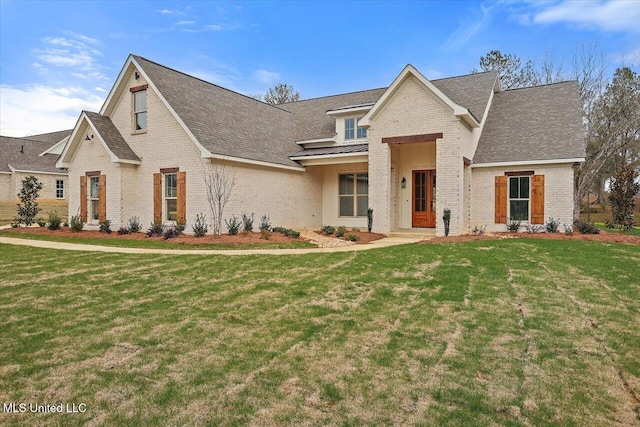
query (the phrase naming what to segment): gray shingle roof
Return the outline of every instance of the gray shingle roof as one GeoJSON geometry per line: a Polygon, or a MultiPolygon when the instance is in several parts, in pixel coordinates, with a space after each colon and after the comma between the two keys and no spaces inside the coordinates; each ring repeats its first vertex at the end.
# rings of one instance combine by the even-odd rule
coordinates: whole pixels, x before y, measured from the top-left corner
{"type": "Polygon", "coordinates": [[[509,90],[496,93],[473,160],[475,164],[486,163],[581,158],[585,158],[585,145],[578,83],[574,81],[528,88],[509,90]]]}
{"type": "Polygon", "coordinates": [[[95,127],[97,131],[101,136],[113,154],[121,160],[141,161],[140,159],[133,151],[124,139],[113,123],[110,118],[93,112],[84,111],[87,117],[95,127]]]}
{"type": "Polygon", "coordinates": [[[356,153],[368,153],[368,144],[352,144],[348,145],[339,145],[330,147],[314,148],[309,149],[301,150],[291,155],[291,157],[309,157],[321,155],[341,154],[356,153]]]}
{"type": "Polygon", "coordinates": [[[37,141],[25,138],[19,138],[0,136],[0,172],[10,172],[9,164],[15,169],[20,170],[27,170],[37,172],[65,172],[55,167],[55,165],[58,155],[48,154],[40,156],[40,154],[52,145],[48,142],[37,141]]]}
{"type": "Polygon", "coordinates": [[[67,137],[72,133],[73,129],[64,130],[42,134],[32,135],[25,137],[27,139],[44,142],[48,143],[50,147],[61,141],[63,139],[67,137]]]}
{"type": "Polygon", "coordinates": [[[297,163],[290,160],[288,156],[299,148],[294,141],[294,116],[289,112],[158,64],[135,55],[135,59],[201,145],[214,154],[299,167],[297,163]]]}
{"type": "Polygon", "coordinates": [[[496,70],[487,72],[477,73],[435,80],[431,82],[454,102],[459,105],[468,109],[480,123],[481,122],[498,74],[496,70]]]}

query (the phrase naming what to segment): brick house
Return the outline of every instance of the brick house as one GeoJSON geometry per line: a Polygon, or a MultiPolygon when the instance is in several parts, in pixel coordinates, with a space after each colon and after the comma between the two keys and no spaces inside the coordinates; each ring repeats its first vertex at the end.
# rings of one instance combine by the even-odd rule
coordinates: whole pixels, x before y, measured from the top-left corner
{"type": "Polygon", "coordinates": [[[387,234],[400,230],[430,230],[438,235],[445,234],[441,218],[446,207],[451,210],[451,235],[464,234],[477,225],[496,231],[505,230],[507,218],[519,218],[526,224],[543,224],[550,216],[566,223],[572,223],[574,166],[584,161],[585,152],[578,87],[575,81],[502,92],[496,71],[429,80],[411,65],[405,67],[389,87],[304,100],[272,106],[134,55],[129,56],[99,113],[82,112],[56,166],[69,168],[69,214],[79,213],[90,225],[108,218],[116,228],[138,215],[143,223],[184,221],[191,225],[199,213],[209,214],[203,175],[210,164],[224,164],[235,176],[235,187],[224,216],[245,212],[270,215],[273,224],[295,228],[318,228],[324,224],[366,228],[368,207],[373,209],[373,231],[387,234]]]}

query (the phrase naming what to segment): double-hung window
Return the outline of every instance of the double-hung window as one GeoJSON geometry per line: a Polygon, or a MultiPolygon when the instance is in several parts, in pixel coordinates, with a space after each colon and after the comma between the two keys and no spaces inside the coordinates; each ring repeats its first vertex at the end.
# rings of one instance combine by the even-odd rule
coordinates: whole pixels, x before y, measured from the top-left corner
{"type": "Polygon", "coordinates": [[[57,200],[58,199],[63,199],[64,197],[64,180],[60,179],[57,179],[56,182],[56,187],[55,192],[57,200]]]}
{"type": "Polygon", "coordinates": [[[164,194],[165,198],[165,216],[167,221],[177,221],[177,173],[168,173],[164,174],[165,184],[165,190],[164,194]]]}
{"type": "Polygon", "coordinates": [[[357,126],[358,119],[354,118],[346,118],[345,121],[345,135],[344,140],[364,139],[368,138],[367,137],[367,131],[365,128],[357,126]]]}
{"type": "Polygon", "coordinates": [[[97,176],[90,177],[89,188],[90,209],[91,211],[90,216],[91,220],[98,221],[99,219],[99,177],[97,176]]]}
{"type": "Polygon", "coordinates": [[[140,90],[133,93],[133,98],[134,126],[134,131],[143,131],[147,129],[147,90],[140,90]]]}
{"type": "Polygon", "coordinates": [[[509,217],[521,221],[529,221],[529,215],[530,209],[529,205],[530,199],[530,176],[511,176],[509,179],[509,217]]]}
{"type": "Polygon", "coordinates": [[[368,173],[349,173],[339,175],[339,215],[342,217],[360,217],[367,216],[368,204],[368,173]]]}

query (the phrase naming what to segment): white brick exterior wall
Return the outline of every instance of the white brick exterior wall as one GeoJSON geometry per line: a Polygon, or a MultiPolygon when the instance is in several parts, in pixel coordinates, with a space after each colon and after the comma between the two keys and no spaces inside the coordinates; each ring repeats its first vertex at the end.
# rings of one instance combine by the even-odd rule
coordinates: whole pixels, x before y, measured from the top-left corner
{"type": "Polygon", "coordinates": [[[470,228],[477,226],[486,226],[487,231],[501,232],[506,230],[506,224],[495,224],[495,176],[503,176],[505,172],[532,171],[537,175],[545,175],[544,199],[544,217],[546,222],[549,217],[557,219],[563,224],[573,224],[573,185],[574,171],[571,164],[561,164],[559,165],[536,165],[481,168],[472,168],[472,188],[471,219],[470,228]]]}
{"type": "Polygon", "coordinates": [[[34,176],[43,184],[43,188],[39,193],[39,200],[56,200],[56,180],[62,179],[65,183],[65,197],[66,199],[67,181],[68,179],[66,175],[58,175],[41,173],[17,172],[11,173],[0,173],[0,201],[14,201],[18,200],[17,196],[22,186],[22,180],[29,176],[34,176]]]}

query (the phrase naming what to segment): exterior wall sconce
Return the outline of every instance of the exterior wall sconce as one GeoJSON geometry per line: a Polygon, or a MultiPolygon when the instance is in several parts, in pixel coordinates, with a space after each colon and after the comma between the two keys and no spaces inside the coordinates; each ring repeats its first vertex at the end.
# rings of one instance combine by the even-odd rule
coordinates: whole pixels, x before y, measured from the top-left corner
{"type": "Polygon", "coordinates": [[[134,76],[137,81],[140,77],[140,74],[136,71],[135,70],[134,75],[134,76]]]}
{"type": "Polygon", "coordinates": [[[404,176],[401,181],[401,188],[406,188],[406,179],[404,176]]]}

